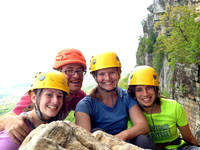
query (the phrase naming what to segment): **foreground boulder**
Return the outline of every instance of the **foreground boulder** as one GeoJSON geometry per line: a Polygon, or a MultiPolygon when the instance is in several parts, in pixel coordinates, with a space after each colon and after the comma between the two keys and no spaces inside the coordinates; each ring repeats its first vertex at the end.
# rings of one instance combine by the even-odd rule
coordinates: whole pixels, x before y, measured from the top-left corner
{"type": "Polygon", "coordinates": [[[20,150],[74,150],[141,150],[141,148],[118,139],[113,136],[106,133],[102,131],[97,131],[92,134],[84,129],[68,121],[56,121],[49,124],[45,124],[41,125],[31,132],[26,138],[23,142],[19,149],[20,150]]]}

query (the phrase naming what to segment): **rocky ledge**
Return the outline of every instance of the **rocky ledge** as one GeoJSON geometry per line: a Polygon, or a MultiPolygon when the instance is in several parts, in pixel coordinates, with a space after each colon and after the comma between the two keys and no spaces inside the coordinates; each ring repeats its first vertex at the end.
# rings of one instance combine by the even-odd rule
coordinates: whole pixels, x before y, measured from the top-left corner
{"type": "Polygon", "coordinates": [[[74,150],[141,150],[141,148],[118,139],[113,136],[106,133],[102,131],[97,131],[91,134],[91,133],[80,127],[68,121],[57,121],[47,124],[43,124],[39,126],[30,133],[23,142],[19,149],[20,150],[74,150]]]}

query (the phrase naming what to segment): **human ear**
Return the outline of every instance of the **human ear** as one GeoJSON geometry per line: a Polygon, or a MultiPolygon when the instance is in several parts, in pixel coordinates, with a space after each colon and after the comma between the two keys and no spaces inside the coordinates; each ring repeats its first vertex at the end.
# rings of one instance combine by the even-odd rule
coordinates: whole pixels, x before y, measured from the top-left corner
{"type": "Polygon", "coordinates": [[[32,103],[34,103],[35,105],[36,101],[36,96],[35,92],[32,91],[30,94],[30,99],[31,97],[32,103]]]}

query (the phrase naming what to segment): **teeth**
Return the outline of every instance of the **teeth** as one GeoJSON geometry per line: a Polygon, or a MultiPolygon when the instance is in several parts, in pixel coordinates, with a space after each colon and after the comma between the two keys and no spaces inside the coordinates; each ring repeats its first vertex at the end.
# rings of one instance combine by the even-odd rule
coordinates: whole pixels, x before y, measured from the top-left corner
{"type": "Polygon", "coordinates": [[[58,108],[55,106],[48,106],[48,108],[54,109],[58,108]]]}
{"type": "Polygon", "coordinates": [[[79,83],[79,81],[71,81],[71,83],[79,83]]]}
{"type": "Polygon", "coordinates": [[[108,85],[113,84],[111,82],[107,82],[104,84],[108,85]]]}
{"type": "Polygon", "coordinates": [[[150,101],[150,98],[145,98],[142,100],[146,101],[150,101]]]}

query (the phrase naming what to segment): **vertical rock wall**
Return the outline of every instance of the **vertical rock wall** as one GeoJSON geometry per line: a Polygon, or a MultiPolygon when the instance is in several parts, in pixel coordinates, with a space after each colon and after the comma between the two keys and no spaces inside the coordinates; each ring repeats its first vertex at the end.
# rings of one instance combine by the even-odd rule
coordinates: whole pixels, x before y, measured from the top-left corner
{"type": "Polygon", "coordinates": [[[161,91],[168,91],[170,95],[170,98],[177,100],[185,108],[188,118],[189,122],[193,135],[195,135],[198,140],[199,144],[200,142],[200,75],[200,67],[196,65],[192,65],[188,67],[187,67],[182,64],[177,64],[175,68],[174,69],[170,68],[168,64],[166,58],[164,61],[163,67],[160,74],[160,87],[161,91]]]}
{"type": "MultiPolygon", "coordinates": [[[[200,66],[194,65],[186,66],[182,64],[177,64],[175,68],[171,68],[168,64],[167,57],[166,55],[163,64],[163,66],[160,73],[160,90],[163,92],[167,92],[170,98],[173,99],[177,100],[185,108],[193,135],[195,135],[195,136],[199,143],[200,143],[200,66]]],[[[152,27],[154,23],[160,19],[160,15],[162,15],[165,11],[167,5],[175,6],[179,5],[183,5],[185,4],[191,6],[196,6],[197,10],[197,12],[200,7],[200,0],[154,0],[154,3],[148,7],[148,9],[150,13],[148,16],[146,21],[143,27],[144,35],[146,37],[148,37],[148,30],[152,27]]],[[[143,59],[143,64],[152,66],[152,58],[153,58],[152,54],[145,53],[143,59]]],[[[157,34],[162,33],[163,33],[164,27],[160,27],[162,28],[158,31],[156,31],[157,34]]]]}

